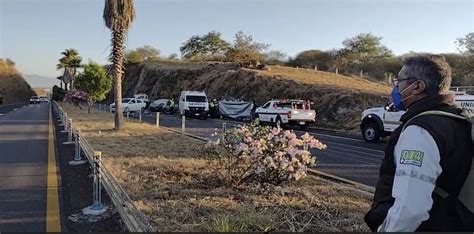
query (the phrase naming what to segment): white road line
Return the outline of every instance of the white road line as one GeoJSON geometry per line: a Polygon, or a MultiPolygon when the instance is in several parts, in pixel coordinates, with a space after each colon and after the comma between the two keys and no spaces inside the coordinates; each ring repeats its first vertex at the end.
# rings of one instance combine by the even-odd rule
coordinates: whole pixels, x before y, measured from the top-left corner
{"type": "Polygon", "coordinates": [[[18,109],[18,108],[14,108],[13,111],[19,110],[18,109]]]}

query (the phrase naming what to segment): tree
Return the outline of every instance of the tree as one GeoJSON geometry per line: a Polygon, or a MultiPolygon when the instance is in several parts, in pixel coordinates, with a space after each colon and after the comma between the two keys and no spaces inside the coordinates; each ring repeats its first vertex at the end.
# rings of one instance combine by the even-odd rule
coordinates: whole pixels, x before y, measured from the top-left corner
{"type": "Polygon", "coordinates": [[[227,61],[236,62],[240,64],[245,67],[254,66],[264,58],[262,52],[269,47],[269,44],[262,43],[254,41],[253,36],[244,34],[241,30],[235,36],[234,44],[228,50],[225,55],[227,61]]]}
{"type": "Polygon", "coordinates": [[[177,54],[176,53],[172,53],[174,54],[169,55],[168,59],[171,60],[179,60],[179,58],[177,54]]]}
{"type": "Polygon", "coordinates": [[[211,60],[219,57],[223,57],[230,44],[221,38],[221,33],[213,31],[201,36],[197,35],[193,36],[183,44],[180,48],[181,53],[184,59],[194,59],[211,60]]]}
{"type": "Polygon", "coordinates": [[[318,70],[326,71],[333,66],[335,58],[335,52],[316,50],[308,50],[298,53],[294,59],[289,60],[288,64],[291,66],[296,67],[308,68],[312,69],[316,66],[318,70]]]}
{"type": "Polygon", "coordinates": [[[340,52],[340,56],[345,58],[345,59],[356,63],[361,62],[366,62],[377,58],[390,57],[394,54],[385,46],[381,43],[382,37],[377,37],[369,33],[361,33],[354,37],[344,40],[342,43],[344,47],[340,52]]]}
{"type": "Polygon", "coordinates": [[[6,58],[6,63],[10,66],[14,67],[15,66],[15,62],[12,60],[8,58],[6,58]]]}
{"type": "Polygon", "coordinates": [[[474,54],[474,32],[472,32],[465,35],[465,36],[461,38],[457,38],[457,40],[456,42],[458,46],[458,50],[461,52],[469,53],[474,54]]]}
{"type": "Polygon", "coordinates": [[[61,75],[57,77],[56,77],[60,82],[60,87],[62,90],[63,86],[63,79],[64,79],[62,75],[61,75]]]}
{"type": "Polygon", "coordinates": [[[137,48],[134,50],[127,51],[126,55],[125,55],[127,64],[128,63],[139,63],[145,61],[145,60],[158,59],[160,55],[160,51],[152,46],[146,45],[145,46],[137,48]]]}
{"type": "Polygon", "coordinates": [[[124,44],[127,32],[131,25],[135,17],[134,0],[105,0],[105,5],[103,15],[103,17],[106,27],[110,29],[112,34],[111,42],[112,46],[112,50],[110,56],[110,60],[112,63],[112,74],[114,78],[114,96],[116,108],[114,121],[115,125],[115,130],[120,130],[123,121],[122,110],[122,105],[121,101],[122,97],[122,77],[124,73],[124,68],[123,64],[124,60],[124,44]]]}
{"type": "Polygon", "coordinates": [[[104,68],[98,64],[91,62],[88,64],[83,66],[84,71],[77,76],[75,85],[77,89],[83,91],[87,93],[88,111],[89,115],[92,105],[98,101],[102,101],[106,98],[106,94],[109,92],[112,87],[112,80],[107,76],[104,68]]]}
{"type": "Polygon", "coordinates": [[[474,54],[470,53],[457,54],[456,52],[451,54],[442,54],[446,59],[446,60],[451,67],[452,71],[452,81],[451,86],[474,86],[474,69],[472,69],[474,66],[474,54]]]}
{"type": "Polygon", "coordinates": [[[81,67],[82,58],[79,55],[78,51],[76,49],[70,48],[72,49],[67,49],[63,52],[61,53],[62,57],[59,59],[59,63],[57,64],[57,68],[58,70],[63,69],[63,81],[65,84],[65,89],[68,90],[67,85],[69,82],[71,89],[74,88],[74,81],[77,73],[77,69],[81,67]]]}
{"type": "Polygon", "coordinates": [[[273,50],[264,54],[263,57],[264,62],[268,64],[273,64],[283,65],[287,60],[287,55],[281,51],[277,50],[273,50]]]}

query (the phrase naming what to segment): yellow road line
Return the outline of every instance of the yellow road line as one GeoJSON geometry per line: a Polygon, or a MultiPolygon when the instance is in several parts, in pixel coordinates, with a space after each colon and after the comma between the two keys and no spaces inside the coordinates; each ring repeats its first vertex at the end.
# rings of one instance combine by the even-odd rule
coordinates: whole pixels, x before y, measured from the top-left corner
{"type": "Polygon", "coordinates": [[[47,199],[46,222],[46,232],[61,232],[59,204],[58,181],[56,160],[54,140],[52,120],[51,108],[50,106],[49,113],[48,140],[48,158],[47,189],[47,199]]]}

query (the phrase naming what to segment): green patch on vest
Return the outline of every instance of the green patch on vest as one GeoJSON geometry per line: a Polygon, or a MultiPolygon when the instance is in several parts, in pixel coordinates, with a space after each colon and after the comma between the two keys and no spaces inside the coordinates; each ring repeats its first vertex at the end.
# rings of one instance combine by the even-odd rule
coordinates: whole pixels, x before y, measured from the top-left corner
{"type": "Polygon", "coordinates": [[[421,167],[422,165],[423,160],[424,152],[413,150],[402,150],[400,160],[400,164],[411,165],[421,167]]]}

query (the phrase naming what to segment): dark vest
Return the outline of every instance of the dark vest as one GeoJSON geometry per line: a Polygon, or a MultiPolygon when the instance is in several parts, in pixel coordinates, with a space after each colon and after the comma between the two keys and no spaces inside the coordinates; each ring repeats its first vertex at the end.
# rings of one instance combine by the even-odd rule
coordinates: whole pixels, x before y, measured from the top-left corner
{"type": "MultiPolygon", "coordinates": [[[[410,125],[416,125],[421,127],[428,131],[436,143],[440,153],[440,163],[442,172],[436,181],[436,186],[447,191],[450,195],[447,199],[443,199],[438,194],[432,193],[433,205],[429,213],[429,219],[423,222],[416,231],[463,231],[458,214],[455,209],[454,202],[469,172],[472,159],[471,139],[469,122],[443,116],[427,115],[415,118],[407,124],[410,125]]],[[[433,98],[426,98],[414,103],[406,113],[399,119],[402,123],[391,135],[385,150],[385,155],[381,165],[373,203],[371,208],[364,219],[373,232],[382,224],[389,210],[394,203],[394,199],[392,196],[392,190],[396,167],[394,160],[394,149],[400,136],[403,127],[408,120],[425,111],[434,110],[444,111],[458,115],[463,111],[454,105],[452,96],[440,96],[433,98]]]]}

